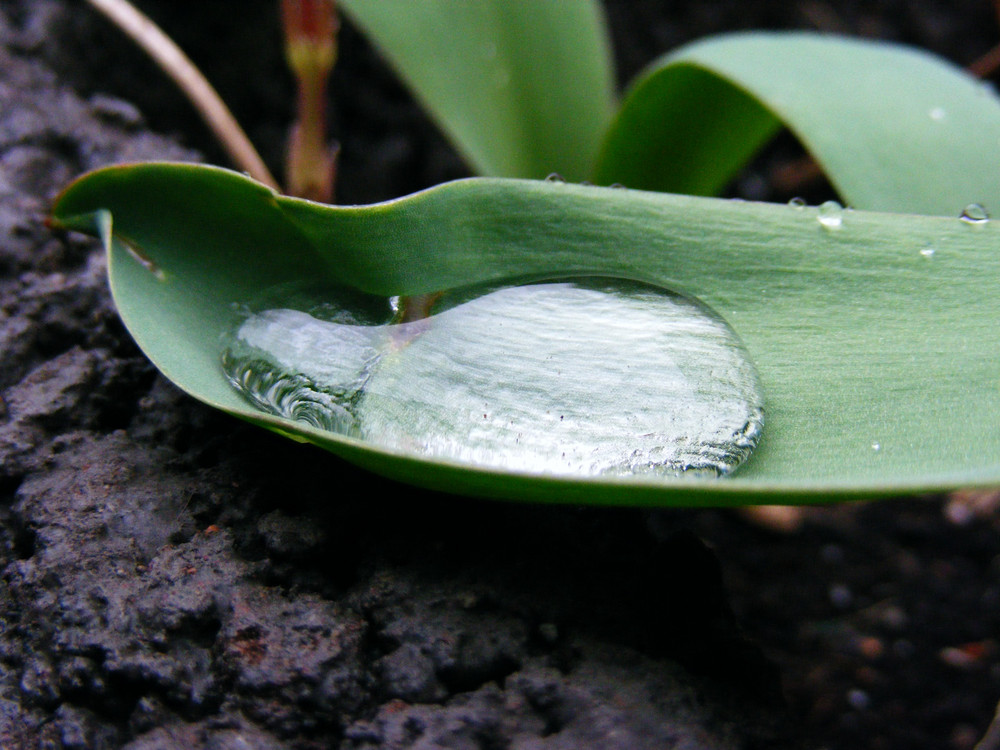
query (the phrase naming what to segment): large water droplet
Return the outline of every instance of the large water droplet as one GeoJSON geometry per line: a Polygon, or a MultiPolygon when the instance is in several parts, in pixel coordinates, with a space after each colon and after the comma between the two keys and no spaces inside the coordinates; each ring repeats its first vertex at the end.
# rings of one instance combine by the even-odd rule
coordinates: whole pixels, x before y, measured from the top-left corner
{"type": "Polygon", "coordinates": [[[978,203],[970,203],[965,207],[960,215],[960,219],[970,224],[984,224],[988,222],[989,216],[984,207],[978,203]]]}
{"type": "Polygon", "coordinates": [[[366,298],[357,313],[358,297],[339,297],[329,289],[310,292],[331,299],[322,306],[268,307],[241,322],[226,347],[222,364],[230,383],[259,409],[396,450],[502,470],[566,476],[719,476],[731,472],[749,456],[762,433],[762,399],[754,367],[729,325],[704,306],[647,284],[595,277],[485,290],[454,291],[441,296],[428,319],[394,324],[388,301],[366,298]]]}
{"type": "Polygon", "coordinates": [[[825,229],[836,230],[842,228],[844,208],[836,201],[830,200],[821,204],[818,209],[817,217],[819,222],[825,229]]]}

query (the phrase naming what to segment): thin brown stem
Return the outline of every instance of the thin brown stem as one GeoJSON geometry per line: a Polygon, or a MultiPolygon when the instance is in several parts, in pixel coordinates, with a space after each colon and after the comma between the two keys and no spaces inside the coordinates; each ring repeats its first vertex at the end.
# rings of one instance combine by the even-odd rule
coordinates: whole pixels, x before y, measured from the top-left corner
{"type": "Polygon", "coordinates": [[[125,0],[87,0],[93,7],[102,13],[142,48],[177,85],[197,110],[236,166],[258,181],[276,190],[280,188],[247,136],[212,86],[180,48],[150,19],[125,0]]]}
{"type": "Polygon", "coordinates": [[[993,75],[1000,67],[1000,43],[992,48],[968,66],[967,70],[973,75],[979,78],[987,78],[993,75]]]}
{"type": "MultiPolygon", "coordinates": [[[[973,75],[980,78],[987,78],[993,75],[1000,67],[1000,43],[985,53],[966,68],[973,75]]],[[[994,8],[996,12],[998,23],[1000,23],[1000,0],[994,0],[994,8]]]]}

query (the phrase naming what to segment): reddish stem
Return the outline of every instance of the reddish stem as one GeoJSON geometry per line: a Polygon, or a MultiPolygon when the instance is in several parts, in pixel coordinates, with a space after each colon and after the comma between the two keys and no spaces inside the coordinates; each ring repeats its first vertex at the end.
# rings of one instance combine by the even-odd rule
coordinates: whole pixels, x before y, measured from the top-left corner
{"type": "Polygon", "coordinates": [[[326,109],[327,82],[336,58],[336,36],[339,25],[333,0],[282,0],[281,6],[287,61],[297,81],[297,118],[290,137],[287,166],[287,185],[289,193],[314,200],[327,202],[332,201],[336,151],[327,146],[326,109]]]}

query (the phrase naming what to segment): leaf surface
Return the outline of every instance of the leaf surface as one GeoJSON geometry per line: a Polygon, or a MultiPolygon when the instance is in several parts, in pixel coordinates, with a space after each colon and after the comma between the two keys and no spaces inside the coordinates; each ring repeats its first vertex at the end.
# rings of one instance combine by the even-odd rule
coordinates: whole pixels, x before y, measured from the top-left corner
{"type": "Polygon", "coordinates": [[[902,494],[1000,482],[1000,263],[998,222],[973,225],[960,219],[847,210],[838,229],[822,225],[816,209],[522,180],[474,179],[450,183],[398,200],[366,207],[333,207],[282,197],[231,171],[191,165],[154,164],[103,169],[74,183],[55,203],[53,221],[65,227],[110,236],[109,267],[114,299],[133,337],[164,374],[194,396],[237,416],[322,446],[364,466],[399,479],[455,492],[535,500],[661,505],[827,501],[851,497],[902,494]],[[562,478],[493,471],[384,449],[258,412],[233,391],[220,370],[220,338],[239,318],[235,307],[284,281],[325,278],[376,294],[419,294],[473,283],[597,272],[647,280],[699,299],[730,322],[758,366],[768,409],[762,442],[748,463],[732,477],[722,480],[562,478]]]}
{"type": "Polygon", "coordinates": [[[636,188],[705,195],[719,193],[754,153],[782,127],[787,126],[820,164],[843,199],[855,208],[955,216],[970,202],[1000,209],[1000,101],[993,90],[949,63],[922,51],[891,44],[807,33],[756,33],[720,36],[693,43],[666,55],[634,83],[604,142],[594,180],[602,184],[618,182],[636,188]]]}
{"type": "Polygon", "coordinates": [[[583,180],[591,172],[598,145],[612,114],[614,85],[609,42],[600,4],[591,0],[477,0],[470,2],[442,0],[342,0],[343,9],[377,45],[478,174],[498,176],[541,178],[554,171],[571,180],[583,180]]]}

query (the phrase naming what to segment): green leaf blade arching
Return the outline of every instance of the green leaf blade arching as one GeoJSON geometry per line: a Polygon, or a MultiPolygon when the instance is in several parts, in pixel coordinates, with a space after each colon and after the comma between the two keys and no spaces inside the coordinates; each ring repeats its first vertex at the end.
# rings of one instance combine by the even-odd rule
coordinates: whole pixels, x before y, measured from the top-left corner
{"type": "Polygon", "coordinates": [[[342,9],[372,39],[475,171],[484,175],[541,178],[554,171],[573,181],[586,178],[591,170],[599,143],[612,114],[614,87],[609,41],[599,2],[592,0],[479,0],[470,3],[447,0],[343,0],[342,9]]]}
{"type": "Polygon", "coordinates": [[[1000,482],[1000,350],[996,322],[1000,313],[1000,227],[949,218],[846,211],[839,227],[823,226],[815,209],[518,180],[476,179],[450,183],[396,201],[367,207],[330,207],[278,196],[236,173],[187,164],[108,168],[77,181],[57,201],[52,218],[65,227],[97,232],[93,216],[109,211],[116,239],[110,250],[111,287],[123,319],[142,349],[167,376],[197,398],[245,419],[322,446],[376,471],[415,483],[458,492],[538,500],[659,505],[823,501],[840,498],[903,493],[1000,482]],[[704,301],[732,325],[756,363],[766,398],[765,434],[754,455],[733,477],[719,480],[570,478],[495,471],[388,450],[257,411],[233,391],[219,367],[220,339],[238,317],[234,307],[287,280],[323,278],[378,294],[414,294],[483,282],[578,273],[624,275],[654,282],[704,301]],[[130,254],[123,240],[148,260],[146,266],[130,254]]]}
{"type": "Polygon", "coordinates": [[[619,182],[638,188],[700,194],[716,194],[782,123],[789,128],[820,164],[844,200],[856,208],[955,216],[968,204],[1000,205],[1000,104],[995,93],[954,66],[927,53],[895,45],[806,33],[747,33],[718,37],[693,43],[663,57],[633,87],[609,131],[595,175],[599,183],[619,182]]]}

